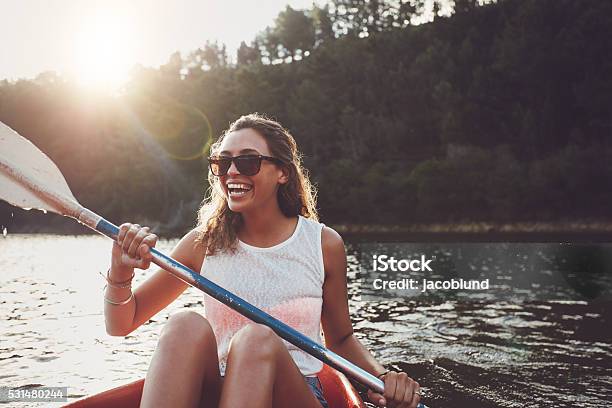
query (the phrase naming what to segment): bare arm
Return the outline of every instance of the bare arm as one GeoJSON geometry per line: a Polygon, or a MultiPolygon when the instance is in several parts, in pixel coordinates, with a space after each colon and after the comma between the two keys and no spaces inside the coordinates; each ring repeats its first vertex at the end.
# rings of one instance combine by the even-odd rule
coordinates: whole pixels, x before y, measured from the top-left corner
{"type": "MultiPolygon", "coordinates": [[[[174,276],[162,269],[158,269],[154,274],[135,289],[131,300],[125,304],[119,305],[106,302],[104,308],[106,328],[107,333],[114,336],[125,336],[135,330],[168,305],[184,292],[188,285],[174,276]]],[[[204,255],[204,250],[200,244],[196,243],[197,232],[192,230],[182,238],[172,251],[171,256],[178,261],[196,271],[200,270],[204,255]]],[[[150,234],[138,232],[130,236],[128,232],[124,241],[127,248],[124,252],[124,258],[127,251],[134,260],[132,264],[141,269],[147,269],[151,258],[150,253],[141,246],[154,247],[156,238],[150,238],[150,234]],[[133,246],[127,241],[132,240],[133,246]]],[[[114,248],[114,253],[110,276],[111,280],[122,281],[131,275],[134,268],[126,264],[131,262],[121,262],[117,261],[116,251],[121,249],[114,248]]],[[[125,299],[130,298],[131,288],[117,288],[108,286],[105,293],[106,298],[119,304],[125,299]]]]}
{"type": "Polygon", "coordinates": [[[346,271],[347,267],[346,254],[343,241],[339,234],[331,228],[325,227],[322,234],[322,242],[324,258],[325,278],[323,289],[323,300],[322,323],[326,346],[331,350],[347,359],[363,369],[376,376],[384,372],[384,367],[378,363],[372,355],[359,341],[354,335],[349,315],[346,271]]]}
{"type": "MultiPolygon", "coordinates": [[[[330,228],[325,227],[322,233],[322,244],[325,273],[325,282],[323,288],[323,299],[322,322],[326,346],[331,350],[377,377],[386,372],[384,368],[354,335],[349,315],[347,285],[347,266],[346,253],[343,240],[337,232],[330,228]]],[[[369,390],[368,395],[370,401],[380,406],[386,406],[387,402],[394,406],[415,408],[420,400],[419,385],[405,373],[390,372],[383,377],[385,385],[384,396],[369,390]]]]}

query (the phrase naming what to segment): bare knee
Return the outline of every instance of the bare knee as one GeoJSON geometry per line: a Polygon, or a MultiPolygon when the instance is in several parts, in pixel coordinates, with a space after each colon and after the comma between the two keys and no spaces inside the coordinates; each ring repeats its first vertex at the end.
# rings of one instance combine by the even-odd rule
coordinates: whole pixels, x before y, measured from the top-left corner
{"type": "Polygon", "coordinates": [[[172,315],[162,329],[160,338],[160,342],[170,345],[175,345],[178,347],[183,347],[188,343],[190,348],[207,347],[215,344],[215,339],[213,330],[208,320],[197,312],[186,310],[188,311],[181,311],[172,315]]]}
{"type": "Polygon", "coordinates": [[[284,347],[281,340],[272,329],[264,325],[258,324],[248,324],[237,332],[232,339],[230,346],[230,353],[239,354],[243,357],[259,358],[271,357],[275,356],[279,347],[284,347]]]}

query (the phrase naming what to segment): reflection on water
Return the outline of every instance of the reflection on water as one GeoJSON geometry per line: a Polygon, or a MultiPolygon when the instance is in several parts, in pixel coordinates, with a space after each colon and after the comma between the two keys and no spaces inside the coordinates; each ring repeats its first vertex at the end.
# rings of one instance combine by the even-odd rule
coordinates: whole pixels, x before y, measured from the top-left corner
{"type": "MultiPolygon", "coordinates": [[[[509,244],[431,245],[395,244],[380,246],[376,250],[403,255],[408,253],[436,255],[434,274],[440,279],[452,277],[491,277],[491,290],[479,293],[464,291],[434,291],[414,296],[394,296],[383,299],[364,284],[371,264],[371,247],[349,244],[349,286],[351,313],[357,335],[384,363],[407,371],[426,388],[429,407],[484,407],[563,406],[602,407],[612,401],[611,246],[548,246],[536,244],[509,244]],[[359,262],[366,252],[368,262],[359,262]]],[[[96,272],[107,268],[110,258],[111,242],[102,237],[28,236],[9,234],[0,240],[0,386],[67,386],[72,397],[91,394],[144,376],[163,324],[170,314],[186,307],[202,311],[202,293],[191,287],[170,306],[126,338],[109,337],[104,330],[102,292],[103,280],[96,272]]],[[[176,241],[162,241],[157,247],[168,253],[176,241]]],[[[136,286],[151,273],[142,271],[136,278],[136,286]]]]}
{"type": "Polygon", "coordinates": [[[350,276],[353,283],[351,302],[355,327],[361,337],[386,362],[410,373],[427,388],[429,406],[504,407],[540,406],[545,407],[600,407],[612,400],[612,245],[524,244],[410,244],[406,243],[372,244],[350,245],[350,276]],[[465,279],[490,280],[489,290],[380,291],[373,288],[372,279],[397,280],[405,277],[434,280],[465,279]],[[373,255],[385,254],[400,259],[419,259],[421,255],[432,260],[432,271],[402,272],[373,272],[373,255]]]}

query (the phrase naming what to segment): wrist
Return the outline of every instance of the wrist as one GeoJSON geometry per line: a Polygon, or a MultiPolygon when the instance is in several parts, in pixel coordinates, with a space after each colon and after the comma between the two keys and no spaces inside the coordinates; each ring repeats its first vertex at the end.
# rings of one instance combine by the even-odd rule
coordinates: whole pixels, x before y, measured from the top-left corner
{"type": "Polygon", "coordinates": [[[131,288],[120,289],[114,288],[105,285],[103,297],[105,302],[111,305],[117,306],[126,305],[131,301],[135,299],[134,295],[131,288]],[[123,294],[117,293],[118,292],[123,292],[123,294]]]}
{"type": "Polygon", "coordinates": [[[129,280],[133,277],[134,269],[135,268],[123,265],[119,265],[112,263],[110,268],[107,271],[106,276],[107,280],[110,280],[114,282],[123,282],[129,280]]]}
{"type": "Polygon", "coordinates": [[[131,288],[133,279],[135,275],[134,269],[130,267],[131,271],[131,275],[127,276],[118,277],[116,273],[113,277],[111,273],[112,268],[109,268],[105,273],[99,272],[101,276],[105,279],[106,285],[110,288],[115,288],[120,289],[131,288]]]}

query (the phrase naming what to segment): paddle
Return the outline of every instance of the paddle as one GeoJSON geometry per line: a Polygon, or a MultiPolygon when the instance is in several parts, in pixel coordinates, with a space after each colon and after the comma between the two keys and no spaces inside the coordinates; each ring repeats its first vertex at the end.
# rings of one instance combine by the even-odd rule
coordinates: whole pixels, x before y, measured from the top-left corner
{"type": "MultiPolygon", "coordinates": [[[[33,144],[0,121],[0,198],[20,208],[34,208],[55,213],[73,218],[88,227],[116,241],[119,230],[118,227],[78,203],[60,171],[51,160],[33,144]]],[[[308,338],[294,329],[219,286],[170,257],[153,248],[151,252],[153,257],[153,262],[186,283],[199,289],[253,321],[268,326],[282,338],[321,361],[346,374],[377,392],[382,393],[384,389],[384,383],[376,377],[308,338]]]]}

